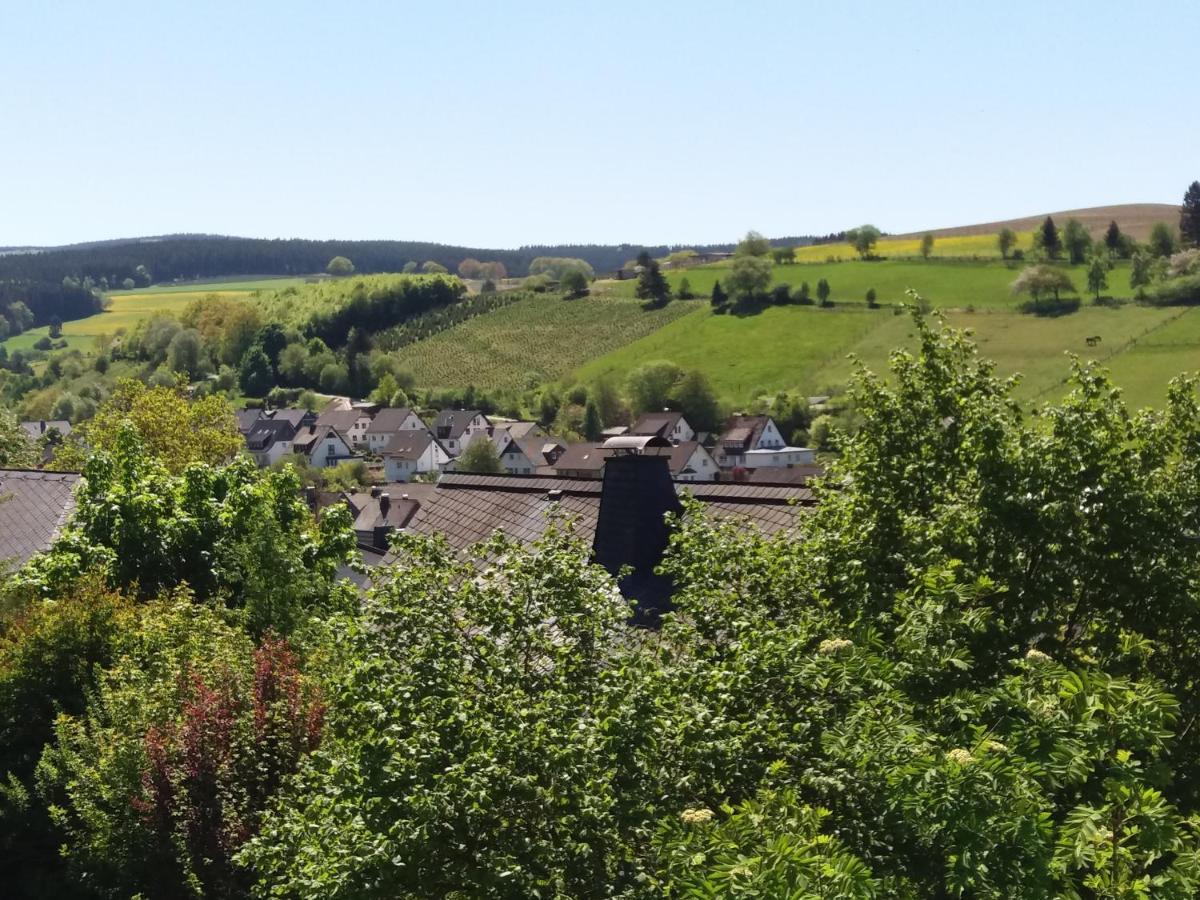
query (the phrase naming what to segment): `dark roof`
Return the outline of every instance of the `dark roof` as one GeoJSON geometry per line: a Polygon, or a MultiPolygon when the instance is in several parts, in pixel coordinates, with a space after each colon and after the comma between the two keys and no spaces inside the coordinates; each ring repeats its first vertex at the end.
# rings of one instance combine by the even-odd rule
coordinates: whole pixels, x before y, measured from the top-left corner
{"type": "Polygon", "coordinates": [[[308,453],[314,445],[325,439],[326,435],[331,433],[346,443],[345,439],[340,432],[328,425],[320,425],[316,426],[307,426],[296,433],[293,442],[294,448],[308,453]]]}
{"type": "Polygon", "coordinates": [[[20,423],[22,429],[32,438],[37,439],[41,437],[50,429],[55,429],[64,437],[70,434],[72,430],[71,424],[66,420],[39,420],[35,421],[24,421],[20,423]]]}
{"type": "Polygon", "coordinates": [[[769,415],[734,415],[729,418],[719,439],[721,444],[743,444],[748,448],[756,445],[769,420],[769,415]]]}
{"type": "Polygon", "coordinates": [[[380,455],[406,460],[418,460],[435,440],[432,434],[425,430],[410,429],[396,432],[385,447],[380,451],[380,455]]]}
{"type": "Polygon", "coordinates": [[[393,408],[389,407],[378,410],[367,430],[367,434],[384,434],[398,431],[405,420],[414,412],[410,407],[393,408]]]}
{"type": "Polygon", "coordinates": [[[457,440],[466,430],[474,418],[483,414],[478,410],[460,410],[448,409],[440,411],[435,423],[435,432],[438,436],[457,440]]]}
{"type": "Polygon", "coordinates": [[[541,466],[549,464],[552,458],[557,459],[560,452],[567,446],[562,442],[550,437],[538,435],[514,438],[514,442],[534,465],[541,466]]]}
{"type": "Polygon", "coordinates": [[[599,472],[603,468],[605,460],[615,451],[604,448],[600,443],[580,443],[568,445],[554,464],[554,468],[559,471],[582,471],[586,470],[599,472]]]}
{"type": "Polygon", "coordinates": [[[392,529],[404,527],[419,508],[418,501],[410,497],[406,499],[399,494],[388,492],[381,492],[379,496],[366,495],[364,500],[361,495],[356,495],[356,499],[360,499],[361,505],[358,509],[353,527],[356,532],[372,532],[377,528],[387,528],[392,529]],[[383,503],[385,493],[387,497],[386,512],[383,503]]]}
{"type": "Polygon", "coordinates": [[[247,445],[250,450],[265,451],[278,441],[290,441],[296,436],[296,427],[291,421],[271,419],[260,419],[246,436],[247,445]]]}
{"type": "Polygon", "coordinates": [[[286,422],[290,423],[295,429],[301,428],[306,422],[311,423],[315,422],[315,418],[310,411],[303,409],[285,408],[281,408],[272,411],[270,415],[273,421],[286,422]]]}
{"type": "Polygon", "coordinates": [[[655,413],[644,413],[633,425],[629,430],[629,434],[638,435],[655,435],[666,437],[684,416],[681,412],[673,411],[664,411],[655,413]]]}
{"type": "Polygon", "coordinates": [[[79,474],[21,470],[0,470],[0,561],[21,565],[36,553],[48,548],[75,509],[74,489],[80,478],[79,474]]]}
{"type": "MultiPolygon", "coordinates": [[[[427,498],[420,499],[420,507],[407,526],[409,532],[443,535],[454,548],[463,549],[487,538],[498,529],[523,542],[533,541],[546,531],[549,513],[558,512],[575,519],[575,527],[586,541],[593,540],[604,482],[598,479],[461,473],[445,473],[427,498]]],[[[767,533],[797,527],[795,504],[806,504],[812,501],[812,492],[799,486],[726,483],[676,483],[675,488],[680,495],[689,495],[704,502],[707,510],[717,517],[740,516],[767,533]]]]}

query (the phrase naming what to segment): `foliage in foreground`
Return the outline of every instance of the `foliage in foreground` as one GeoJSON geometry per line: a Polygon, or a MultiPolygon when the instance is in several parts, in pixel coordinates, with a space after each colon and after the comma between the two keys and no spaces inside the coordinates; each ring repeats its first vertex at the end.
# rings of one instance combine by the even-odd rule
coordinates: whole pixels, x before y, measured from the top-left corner
{"type": "MultiPolygon", "coordinates": [[[[80,883],[105,895],[298,897],[607,897],[1186,898],[1200,892],[1200,740],[1193,725],[1200,633],[1193,587],[1200,582],[1200,411],[1194,379],[1176,381],[1165,410],[1130,415],[1101,370],[1077,365],[1067,399],[1028,418],[965,335],[917,322],[919,350],[894,354],[888,380],[860,371],[851,394],[864,425],[853,436],[833,435],[842,452],[798,533],[766,537],[688,505],[663,566],[676,585],[676,609],[653,634],[628,628],[629,607],[565,522],[528,548],[498,537],[464,558],[437,539],[406,537],[359,605],[313,603],[286,670],[303,701],[280,712],[282,741],[258,743],[258,666],[281,645],[221,606],[145,596],[134,625],[89,651],[91,674],[62,687],[63,711],[41,757],[39,785],[80,883]],[[206,780],[155,758],[186,760],[190,739],[205,746],[206,780]],[[325,716],[318,746],[313,711],[325,716]]],[[[167,478],[127,447],[126,477],[109,479],[100,500],[111,505],[149,477],[167,478]]],[[[189,468],[167,494],[226,490],[189,468]]],[[[158,532],[129,527],[120,553],[145,554],[158,532]]],[[[158,511],[145,502],[120,507],[130,527],[158,511]]],[[[256,474],[227,493],[253,494],[273,476],[256,474]]],[[[303,543],[271,543],[279,557],[304,559],[303,543]]],[[[202,531],[194,544],[171,544],[178,555],[219,539],[202,531]]],[[[49,581],[46,590],[61,602],[79,589],[49,581]]],[[[235,578],[208,593],[244,595],[235,578]]],[[[85,513],[75,533],[93,532],[85,513]]],[[[68,543],[49,556],[70,559],[68,543]]]]}

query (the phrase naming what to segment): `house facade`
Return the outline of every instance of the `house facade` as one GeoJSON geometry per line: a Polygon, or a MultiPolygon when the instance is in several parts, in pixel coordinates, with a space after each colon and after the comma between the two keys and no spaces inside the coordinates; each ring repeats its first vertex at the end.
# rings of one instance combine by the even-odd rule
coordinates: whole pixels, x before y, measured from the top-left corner
{"type": "Polygon", "coordinates": [[[316,468],[332,467],[354,458],[349,442],[335,429],[329,426],[316,426],[306,428],[300,431],[293,440],[293,451],[305,456],[309,464],[316,468]]]}
{"type": "Polygon", "coordinates": [[[480,410],[442,410],[435,421],[433,435],[451,456],[457,457],[477,435],[482,434],[491,437],[491,422],[480,410]]]}
{"type": "Polygon", "coordinates": [[[429,431],[426,423],[410,408],[383,408],[378,411],[365,432],[366,448],[369,452],[379,453],[385,449],[396,435],[406,431],[429,431]]]}
{"type": "Polygon", "coordinates": [[[657,413],[644,413],[629,429],[628,434],[643,436],[658,436],[674,443],[690,441],[696,439],[696,433],[686,420],[682,413],[668,410],[657,413]]]}
{"type": "Polygon", "coordinates": [[[385,479],[394,482],[408,482],[421,473],[441,471],[451,460],[451,456],[436,438],[427,430],[406,429],[395,434],[388,445],[379,452],[383,460],[385,479]]]}
{"type": "Polygon", "coordinates": [[[772,418],[766,415],[735,415],[728,420],[715,448],[717,462],[723,470],[738,467],[751,467],[746,454],[764,450],[779,450],[785,447],[786,443],[778,427],[772,418]]]}

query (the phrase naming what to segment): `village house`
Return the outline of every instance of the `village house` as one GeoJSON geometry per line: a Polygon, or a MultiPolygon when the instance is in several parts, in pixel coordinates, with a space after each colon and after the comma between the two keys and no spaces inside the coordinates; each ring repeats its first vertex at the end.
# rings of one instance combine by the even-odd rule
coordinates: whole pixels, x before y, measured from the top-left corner
{"type": "Polygon", "coordinates": [[[628,434],[639,436],[656,436],[672,442],[682,442],[695,440],[696,432],[688,423],[681,412],[665,410],[661,412],[645,413],[628,429],[628,434]]]}
{"type": "Polygon", "coordinates": [[[327,425],[306,427],[298,432],[292,442],[293,450],[305,457],[310,465],[316,468],[333,467],[351,459],[353,455],[349,444],[336,429],[327,425]]]}
{"type": "Polygon", "coordinates": [[[394,437],[405,431],[428,431],[428,425],[409,407],[394,408],[381,408],[375,415],[366,431],[366,448],[369,452],[378,453],[388,446],[394,437]]]}
{"type": "Polygon", "coordinates": [[[270,466],[286,455],[292,452],[293,441],[297,432],[295,425],[287,418],[277,419],[273,418],[260,418],[249,433],[245,435],[247,449],[260,467],[270,466]]]}
{"type": "Polygon", "coordinates": [[[418,474],[441,471],[453,458],[437,439],[427,430],[404,429],[393,434],[389,442],[379,453],[383,460],[385,477],[391,482],[409,482],[418,474]]]}
{"type": "Polygon", "coordinates": [[[371,408],[363,408],[335,401],[329,404],[316,419],[315,425],[331,427],[341,435],[353,449],[363,449],[367,444],[368,431],[373,422],[371,408]]]}
{"type": "Polygon", "coordinates": [[[492,422],[479,410],[460,410],[442,410],[435,421],[433,432],[434,436],[452,456],[457,458],[476,435],[483,434],[490,437],[492,422]]]}
{"type": "MultiPolygon", "coordinates": [[[[692,482],[704,482],[718,480],[719,468],[707,449],[693,439],[668,446],[649,447],[644,450],[645,455],[662,456],[667,459],[668,471],[674,480],[692,482]]],[[[554,473],[561,477],[586,478],[602,478],[607,458],[613,455],[614,450],[606,443],[585,443],[569,445],[551,466],[554,473]]]]}
{"type": "Polygon", "coordinates": [[[786,468],[797,466],[813,466],[815,453],[809,448],[789,446],[773,419],[766,415],[747,415],[737,414],[729,419],[717,443],[716,458],[722,469],[729,470],[735,469],[786,468]]]}

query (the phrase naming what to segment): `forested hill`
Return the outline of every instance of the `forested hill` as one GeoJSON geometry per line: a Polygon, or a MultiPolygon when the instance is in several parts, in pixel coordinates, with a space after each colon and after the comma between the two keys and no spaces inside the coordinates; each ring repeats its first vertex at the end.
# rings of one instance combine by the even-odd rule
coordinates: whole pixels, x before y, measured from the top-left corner
{"type": "MultiPolygon", "coordinates": [[[[399,272],[408,263],[438,262],[452,272],[465,257],[502,262],[511,276],[525,275],[532,260],[540,256],[567,256],[585,259],[598,272],[613,271],[645,249],[657,257],[683,246],[599,245],[562,245],[528,246],[513,250],[474,248],[424,242],[377,240],[361,241],[246,238],[204,235],[175,235],[99,242],[0,255],[0,281],[60,282],[65,276],[81,280],[86,277],[116,285],[128,278],[139,280],[135,270],[143,265],[155,282],[233,275],[296,275],[320,272],[334,255],[351,258],[358,272],[399,272]]],[[[811,243],[811,237],[782,237],[771,243],[794,245],[811,243]]],[[[733,244],[690,245],[698,251],[733,250],[733,244]]]]}

